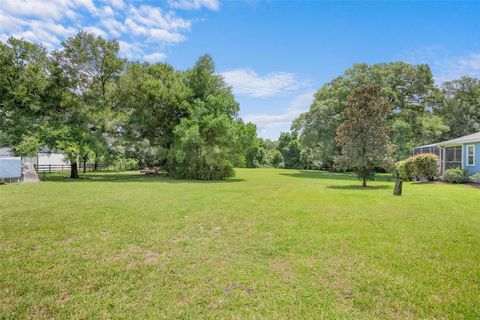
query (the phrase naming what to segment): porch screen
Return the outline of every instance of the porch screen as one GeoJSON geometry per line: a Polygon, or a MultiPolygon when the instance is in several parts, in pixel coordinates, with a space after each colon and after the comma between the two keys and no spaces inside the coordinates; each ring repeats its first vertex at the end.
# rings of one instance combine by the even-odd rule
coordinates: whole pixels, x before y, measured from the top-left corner
{"type": "Polygon", "coordinates": [[[434,154],[438,156],[439,156],[439,148],[436,146],[430,146],[426,147],[418,147],[414,148],[414,155],[429,153],[434,154]]]}
{"type": "Polygon", "coordinates": [[[445,147],[444,167],[446,169],[456,168],[460,168],[462,164],[462,147],[460,146],[455,146],[451,147],[445,147]]]}

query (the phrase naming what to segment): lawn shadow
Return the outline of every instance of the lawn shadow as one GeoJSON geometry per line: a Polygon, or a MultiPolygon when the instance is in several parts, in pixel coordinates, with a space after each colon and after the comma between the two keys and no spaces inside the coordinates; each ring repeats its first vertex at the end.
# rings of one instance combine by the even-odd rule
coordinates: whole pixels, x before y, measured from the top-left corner
{"type": "Polygon", "coordinates": [[[392,187],[388,185],[380,185],[363,187],[359,185],[330,185],[325,187],[329,189],[346,190],[361,190],[365,191],[370,190],[374,190],[389,189],[392,187]]]}
{"type": "MultiPolygon", "coordinates": [[[[356,175],[352,173],[336,172],[323,171],[313,170],[291,170],[295,172],[289,173],[279,173],[280,175],[293,177],[300,178],[316,179],[335,180],[342,180],[359,181],[356,175]]],[[[387,182],[391,180],[388,174],[376,174],[375,181],[382,181],[387,182]]]]}
{"type": "Polygon", "coordinates": [[[289,173],[279,173],[279,175],[294,177],[299,178],[320,179],[343,180],[357,180],[357,178],[351,174],[345,173],[340,173],[324,171],[310,170],[291,170],[295,172],[289,173]]]}
{"type": "Polygon", "coordinates": [[[167,176],[163,172],[155,176],[149,176],[139,173],[114,173],[96,173],[81,174],[79,179],[71,179],[68,175],[52,174],[41,175],[40,177],[42,181],[51,182],[66,182],[70,183],[93,182],[125,183],[133,182],[134,183],[170,183],[174,184],[189,183],[210,184],[227,183],[231,183],[244,181],[244,179],[236,178],[228,178],[224,180],[197,180],[175,179],[167,176]]]}

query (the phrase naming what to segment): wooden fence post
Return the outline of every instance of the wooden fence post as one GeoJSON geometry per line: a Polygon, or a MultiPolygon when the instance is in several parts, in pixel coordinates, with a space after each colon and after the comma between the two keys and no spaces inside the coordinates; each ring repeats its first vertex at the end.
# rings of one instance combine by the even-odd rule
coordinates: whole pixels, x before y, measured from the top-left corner
{"type": "Polygon", "coordinates": [[[51,173],[51,164],[49,164],[49,173],[51,173]]]}

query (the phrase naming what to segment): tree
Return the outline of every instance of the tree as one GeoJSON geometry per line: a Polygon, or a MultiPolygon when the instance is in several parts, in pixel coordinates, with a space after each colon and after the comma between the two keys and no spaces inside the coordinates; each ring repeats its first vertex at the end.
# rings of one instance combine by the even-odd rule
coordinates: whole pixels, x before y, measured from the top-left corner
{"type": "MultiPolygon", "coordinates": [[[[180,124],[175,127],[175,140],[169,152],[168,163],[167,169],[169,174],[177,178],[207,180],[220,180],[234,175],[233,166],[230,160],[230,156],[235,150],[235,146],[231,142],[235,140],[236,128],[234,123],[225,113],[212,113],[211,108],[214,101],[207,102],[197,101],[189,117],[182,118],[180,124]]],[[[207,100],[214,100],[215,96],[207,100]]]]}
{"type": "Polygon", "coordinates": [[[362,181],[362,186],[366,187],[367,180],[373,179],[376,167],[383,166],[388,166],[392,161],[390,157],[392,150],[389,137],[389,129],[387,118],[391,110],[391,105],[385,99],[381,98],[380,93],[381,88],[377,85],[366,85],[355,89],[348,99],[348,105],[342,113],[343,122],[337,130],[337,135],[336,140],[341,148],[341,153],[336,159],[338,167],[351,170],[357,174],[362,181]]]}
{"type": "Polygon", "coordinates": [[[274,150],[271,157],[271,165],[276,168],[284,167],[284,159],[280,151],[276,150],[274,150]]]}
{"type": "Polygon", "coordinates": [[[118,92],[120,106],[124,113],[128,115],[124,126],[125,134],[131,142],[142,141],[142,148],[149,148],[151,153],[157,154],[156,161],[147,161],[146,165],[155,165],[164,164],[168,151],[174,140],[174,128],[179,124],[181,119],[188,116],[189,112],[192,93],[185,83],[184,75],[174,70],[172,66],[163,63],[155,64],[148,64],[132,63],[127,68],[125,74],[121,77],[118,92]]]}
{"type": "Polygon", "coordinates": [[[224,179],[234,174],[232,160],[239,157],[235,154],[241,152],[238,142],[239,129],[237,116],[238,112],[238,104],[234,99],[231,89],[224,81],[222,77],[215,73],[213,61],[210,56],[206,55],[199,58],[193,69],[186,71],[186,82],[193,93],[187,115],[181,119],[179,124],[175,126],[173,144],[168,151],[167,168],[168,174],[180,178],[210,180],[224,179]]]}
{"type": "Polygon", "coordinates": [[[257,137],[256,126],[250,122],[246,124],[241,120],[236,121],[237,129],[236,140],[235,138],[237,151],[232,154],[232,163],[237,167],[245,167],[252,168],[256,167],[256,159],[260,146],[260,142],[257,137]]]}
{"type": "Polygon", "coordinates": [[[441,97],[441,91],[435,86],[430,69],[427,65],[412,65],[401,62],[370,65],[358,64],[347,70],[343,74],[321,88],[316,93],[309,111],[299,116],[293,123],[293,128],[299,131],[302,148],[310,148],[314,150],[323,166],[329,168],[333,167],[333,161],[340,151],[335,139],[337,129],[343,120],[341,115],[348,103],[348,96],[358,87],[369,84],[375,84],[381,86],[380,95],[392,104],[392,108],[388,116],[388,122],[391,127],[390,136],[392,142],[396,147],[395,156],[398,160],[411,155],[411,148],[415,145],[430,143],[439,139],[447,129],[439,119],[433,117],[432,109],[438,102],[441,97]]]}
{"type": "Polygon", "coordinates": [[[444,83],[445,97],[436,107],[434,112],[441,117],[450,130],[442,136],[445,139],[451,139],[474,133],[480,131],[480,79],[465,77],[460,79],[444,83]]]}
{"type": "Polygon", "coordinates": [[[117,101],[114,97],[114,84],[123,69],[124,61],[118,57],[119,45],[117,41],[109,41],[83,31],[61,43],[62,49],[54,53],[54,61],[51,76],[59,93],[55,96],[57,105],[62,111],[58,113],[52,113],[50,119],[44,131],[45,140],[51,148],[63,150],[71,163],[71,178],[78,178],[78,161],[83,160],[85,173],[86,170],[85,164],[92,154],[96,160],[102,150],[112,151],[112,140],[117,131],[116,123],[119,116],[119,110],[117,110],[117,101]]]}
{"type": "Polygon", "coordinates": [[[280,135],[278,145],[278,149],[281,153],[284,160],[284,164],[285,168],[301,168],[300,157],[301,151],[300,144],[298,140],[298,135],[296,131],[291,132],[282,132],[280,135]]]}
{"type": "Polygon", "coordinates": [[[6,43],[0,43],[0,145],[7,145],[13,148],[14,152],[19,155],[32,155],[36,154],[41,143],[38,136],[38,130],[48,118],[49,111],[52,106],[50,102],[51,86],[50,72],[49,71],[51,62],[44,48],[26,41],[13,38],[9,38],[6,43]]]}

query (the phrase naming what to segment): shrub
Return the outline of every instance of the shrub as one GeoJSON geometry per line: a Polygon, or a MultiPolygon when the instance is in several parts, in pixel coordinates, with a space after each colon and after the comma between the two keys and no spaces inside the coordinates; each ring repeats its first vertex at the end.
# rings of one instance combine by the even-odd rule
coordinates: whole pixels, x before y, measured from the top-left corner
{"type": "Polygon", "coordinates": [[[478,174],[475,174],[469,177],[470,180],[477,183],[480,183],[480,173],[476,173],[478,174]]]}
{"type": "Polygon", "coordinates": [[[421,177],[429,180],[433,180],[437,174],[438,170],[438,157],[433,154],[419,154],[419,155],[410,157],[405,160],[397,162],[396,167],[398,177],[403,180],[408,181],[412,180],[416,177],[421,177]]]}
{"type": "Polygon", "coordinates": [[[444,180],[448,182],[455,183],[461,183],[465,181],[466,173],[466,171],[460,168],[456,168],[454,169],[447,169],[444,174],[444,180]]]}
{"type": "Polygon", "coordinates": [[[411,158],[413,158],[414,175],[416,176],[425,178],[429,180],[433,180],[437,174],[438,170],[438,158],[435,154],[420,154],[411,158]]]}
{"type": "Polygon", "coordinates": [[[114,165],[117,170],[135,170],[139,168],[139,164],[137,160],[129,158],[120,158],[120,159],[116,161],[114,165]]]}
{"type": "Polygon", "coordinates": [[[414,163],[412,159],[412,157],[402,161],[397,162],[395,167],[396,167],[397,174],[398,178],[403,179],[401,180],[409,181],[413,180],[415,173],[414,163]]]}
{"type": "Polygon", "coordinates": [[[284,159],[280,151],[276,150],[274,151],[273,152],[271,161],[271,165],[276,168],[279,168],[284,166],[284,159]]]}

